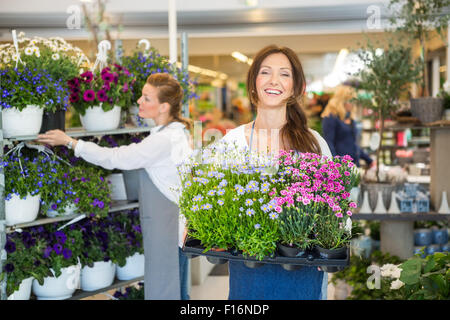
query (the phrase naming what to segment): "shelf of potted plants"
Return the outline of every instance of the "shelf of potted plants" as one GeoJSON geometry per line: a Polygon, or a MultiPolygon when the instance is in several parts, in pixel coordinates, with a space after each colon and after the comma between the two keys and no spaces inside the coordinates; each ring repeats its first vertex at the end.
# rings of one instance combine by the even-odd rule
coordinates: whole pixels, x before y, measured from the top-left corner
{"type": "MultiPolygon", "coordinates": [[[[120,96],[101,95],[101,100],[107,104],[106,109],[110,107],[111,101],[105,98],[117,98],[114,104],[126,110],[132,101],[136,101],[141,93],[141,89],[149,75],[156,72],[167,72],[172,74],[181,81],[186,101],[194,97],[193,82],[189,80],[189,73],[173,66],[153,48],[146,48],[144,52],[135,52],[131,57],[123,57],[123,66],[114,64],[104,68],[99,72],[81,71],[89,69],[90,65],[88,60],[81,51],[67,43],[61,38],[41,39],[26,39],[23,34],[19,34],[18,47],[14,36],[15,43],[7,46],[2,45],[2,54],[9,55],[1,61],[11,61],[11,65],[20,63],[27,59],[27,63],[36,62],[36,68],[39,73],[41,64],[47,61],[54,67],[49,71],[53,74],[35,74],[25,70],[15,73],[12,67],[7,68],[4,75],[9,77],[11,81],[2,82],[2,87],[7,84],[7,98],[2,100],[1,108],[5,110],[14,105],[14,94],[18,91],[14,86],[17,81],[24,84],[29,83],[29,78],[39,76],[42,83],[38,83],[33,87],[24,88],[31,94],[20,101],[19,107],[49,101],[56,105],[45,106],[45,117],[51,113],[60,113],[59,109],[66,110],[67,102],[80,111],[98,105],[97,100],[90,96],[84,99],[85,92],[92,93],[92,87],[81,88],[81,85],[92,85],[94,78],[102,82],[102,88],[93,88],[102,91],[108,91],[108,82],[111,87],[111,75],[114,85],[117,73],[119,86],[116,91],[122,92],[120,96]],[[47,95],[52,94],[51,90],[64,93],[64,97],[36,100],[38,96],[31,93],[44,89],[48,89],[47,95]],[[88,101],[89,106],[79,106],[80,101],[88,101]],[[58,89],[60,85],[64,85],[64,92],[58,89]],[[22,43],[29,46],[22,49],[22,43]],[[75,72],[65,72],[69,69],[75,72]],[[69,92],[66,87],[66,83],[69,87],[69,92]],[[14,51],[19,47],[19,52],[14,51]]],[[[103,137],[111,135],[123,135],[150,132],[150,123],[142,121],[137,114],[131,114],[132,125],[128,124],[116,129],[93,129],[56,127],[43,126],[40,130],[63,129],[70,137],[103,137]]],[[[70,214],[42,219],[24,223],[13,224],[6,228],[5,221],[5,210],[0,207],[0,244],[2,248],[7,242],[7,238],[24,228],[31,228],[24,231],[25,235],[30,230],[60,222],[69,221],[68,225],[81,218],[84,214],[70,214]]],[[[39,124],[35,124],[36,130],[23,133],[12,132],[4,135],[5,124],[0,113],[0,157],[4,156],[4,146],[17,146],[17,142],[31,141],[37,138],[39,124]]],[[[113,213],[119,214],[125,210],[139,207],[138,201],[112,201],[100,199],[93,199],[98,212],[102,211],[99,217],[113,213]]],[[[112,289],[125,286],[142,279],[142,277],[129,278],[130,270],[124,268],[121,279],[110,286],[91,292],[84,292],[76,293],[71,299],[79,299],[112,289]]],[[[5,300],[7,291],[6,278],[3,273],[0,282],[0,300],[5,300]]],[[[44,196],[40,203],[53,209],[53,205],[60,211],[65,211],[64,202],[51,205],[44,196]]],[[[5,199],[18,191],[0,189],[0,198],[5,199]]],[[[7,260],[7,254],[3,251],[1,257],[0,266],[3,271],[7,260]]],[[[4,168],[0,165],[0,181],[4,179],[4,168]]],[[[79,180],[84,180],[82,172],[75,176],[79,180]]],[[[75,199],[72,194],[66,194],[71,202],[75,199]]],[[[117,265],[118,270],[125,259],[117,265]]],[[[87,205],[92,205],[91,201],[85,201],[87,205]]],[[[89,168],[80,168],[81,171],[85,170],[89,168]]]]}

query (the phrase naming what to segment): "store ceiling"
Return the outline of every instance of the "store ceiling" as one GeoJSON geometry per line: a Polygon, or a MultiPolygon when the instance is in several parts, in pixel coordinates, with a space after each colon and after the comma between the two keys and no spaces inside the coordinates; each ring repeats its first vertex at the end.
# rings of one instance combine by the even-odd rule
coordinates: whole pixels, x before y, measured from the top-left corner
{"type": "MultiPolygon", "coordinates": [[[[243,80],[249,65],[237,62],[229,55],[234,51],[239,51],[251,57],[260,49],[269,44],[287,46],[299,53],[304,64],[306,73],[315,76],[329,73],[337,53],[343,48],[355,47],[357,42],[363,40],[362,31],[368,31],[373,38],[381,34],[382,28],[368,29],[368,20],[374,9],[379,10],[381,27],[386,24],[387,12],[386,7],[388,0],[373,1],[369,0],[259,0],[256,7],[248,6],[247,0],[176,0],[178,33],[187,32],[189,36],[189,49],[190,63],[201,67],[224,72],[234,79],[243,80]],[[333,57],[330,61],[330,53],[333,57]]],[[[42,0],[38,1],[20,0],[0,0],[0,41],[11,41],[11,29],[23,31],[29,36],[60,36],[73,42],[84,50],[96,50],[86,42],[90,35],[84,28],[76,29],[67,29],[66,24],[69,15],[68,8],[74,5],[80,7],[81,2],[77,0],[42,0]]],[[[120,36],[125,48],[134,48],[139,39],[146,38],[164,55],[169,54],[168,33],[167,1],[149,0],[109,0],[106,5],[111,25],[116,25],[120,22],[123,26],[120,36]]],[[[112,38],[120,35],[113,28],[112,38]]]]}

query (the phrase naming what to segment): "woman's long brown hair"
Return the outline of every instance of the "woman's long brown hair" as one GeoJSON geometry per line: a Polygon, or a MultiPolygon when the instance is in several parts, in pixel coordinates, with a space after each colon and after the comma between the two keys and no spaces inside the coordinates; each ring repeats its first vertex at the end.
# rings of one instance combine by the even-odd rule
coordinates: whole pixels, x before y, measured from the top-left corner
{"type": "Polygon", "coordinates": [[[306,116],[301,107],[299,102],[305,91],[306,83],[302,67],[300,61],[295,53],[290,48],[271,45],[260,50],[254,58],[247,75],[247,91],[250,102],[255,109],[258,103],[258,99],[256,87],[256,78],[259,72],[262,61],[270,55],[277,53],[283,53],[289,60],[292,68],[294,85],[293,86],[293,96],[287,102],[286,119],[286,123],[281,130],[281,136],[283,145],[288,148],[301,152],[308,152],[322,154],[321,149],[319,144],[312,132],[308,129],[306,116]]]}
{"type": "Polygon", "coordinates": [[[158,89],[158,99],[160,103],[169,103],[170,107],[170,116],[176,121],[183,123],[189,131],[191,124],[191,120],[181,117],[181,110],[183,95],[183,91],[181,85],[170,75],[166,73],[156,73],[150,75],[147,79],[146,83],[158,89]]]}

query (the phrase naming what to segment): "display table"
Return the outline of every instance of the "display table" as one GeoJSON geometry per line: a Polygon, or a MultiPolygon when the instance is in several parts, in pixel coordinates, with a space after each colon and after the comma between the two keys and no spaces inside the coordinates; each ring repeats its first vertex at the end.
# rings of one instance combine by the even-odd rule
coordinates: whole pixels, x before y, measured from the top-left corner
{"type": "Polygon", "coordinates": [[[380,250],[385,253],[389,253],[405,260],[413,256],[414,244],[414,221],[441,221],[450,220],[450,214],[442,214],[431,212],[427,213],[411,213],[389,214],[361,214],[357,213],[352,216],[352,219],[357,220],[380,220],[380,250]]]}

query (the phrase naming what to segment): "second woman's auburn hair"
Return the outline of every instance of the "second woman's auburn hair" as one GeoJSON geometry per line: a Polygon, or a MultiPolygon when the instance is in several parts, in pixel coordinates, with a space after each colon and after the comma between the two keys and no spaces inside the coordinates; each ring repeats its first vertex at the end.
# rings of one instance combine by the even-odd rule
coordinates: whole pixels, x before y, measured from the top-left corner
{"type": "Polygon", "coordinates": [[[158,99],[161,104],[167,102],[170,106],[170,110],[169,115],[176,121],[180,122],[184,124],[188,130],[191,128],[191,120],[181,117],[181,111],[183,95],[183,90],[180,84],[170,74],[164,73],[156,73],[150,75],[147,79],[146,83],[158,89],[158,99]]]}
{"type": "Polygon", "coordinates": [[[261,65],[265,58],[273,54],[280,53],[284,54],[290,62],[292,68],[293,84],[293,96],[287,101],[286,110],[286,123],[281,129],[281,135],[283,146],[287,148],[295,150],[299,152],[308,152],[322,154],[320,146],[317,140],[313,134],[308,128],[307,123],[307,118],[300,105],[300,100],[305,92],[306,84],[305,78],[300,60],[292,49],[285,47],[281,47],[274,45],[269,45],[258,52],[254,58],[247,75],[247,92],[251,105],[257,109],[258,99],[256,87],[256,79],[259,73],[261,65]]]}

